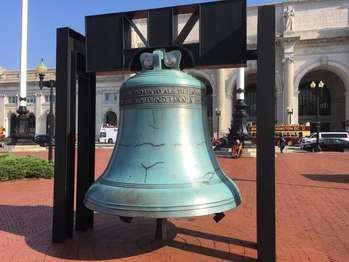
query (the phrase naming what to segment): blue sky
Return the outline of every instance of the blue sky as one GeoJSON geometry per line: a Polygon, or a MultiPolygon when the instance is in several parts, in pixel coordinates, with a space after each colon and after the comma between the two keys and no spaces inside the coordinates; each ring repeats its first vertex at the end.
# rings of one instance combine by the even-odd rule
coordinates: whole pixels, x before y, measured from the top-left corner
{"type": "MultiPolygon", "coordinates": [[[[55,67],[56,28],[68,26],[79,32],[84,33],[84,17],[87,15],[118,12],[131,10],[144,9],[204,2],[210,2],[213,0],[109,0],[29,0],[29,25],[28,48],[28,68],[35,68],[42,56],[46,65],[50,67],[55,67]]],[[[1,0],[0,15],[0,22],[2,29],[0,33],[0,66],[9,69],[18,69],[20,62],[20,40],[21,0],[1,0]]],[[[278,2],[282,0],[247,0],[249,5],[278,2]]]]}

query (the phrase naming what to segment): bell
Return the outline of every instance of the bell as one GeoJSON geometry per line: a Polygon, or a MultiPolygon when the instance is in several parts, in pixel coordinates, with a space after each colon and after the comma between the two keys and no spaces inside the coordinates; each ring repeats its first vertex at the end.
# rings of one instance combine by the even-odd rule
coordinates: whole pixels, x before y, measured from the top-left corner
{"type": "Polygon", "coordinates": [[[212,214],[218,214],[217,219],[222,219],[222,212],[229,210],[238,206],[241,202],[240,192],[235,183],[223,173],[215,157],[210,141],[207,122],[205,96],[206,92],[204,84],[190,75],[180,71],[181,52],[177,51],[167,52],[163,50],[156,50],[152,53],[144,53],[139,56],[142,70],[123,84],[120,90],[120,122],[117,140],[111,159],[105,171],[89,189],[85,197],[85,204],[89,209],[122,217],[145,217],[158,218],[191,217],[212,214]]]}

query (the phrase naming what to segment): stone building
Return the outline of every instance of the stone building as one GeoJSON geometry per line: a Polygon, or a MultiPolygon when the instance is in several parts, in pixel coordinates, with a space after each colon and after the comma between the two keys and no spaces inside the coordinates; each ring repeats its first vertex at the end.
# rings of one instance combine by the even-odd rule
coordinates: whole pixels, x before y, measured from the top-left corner
{"type": "MultiPolygon", "coordinates": [[[[324,85],[320,94],[320,112],[321,130],[326,131],[349,131],[349,0],[286,0],[276,5],[276,109],[277,123],[283,124],[313,123],[316,119],[316,94],[310,87],[310,83],[323,81],[324,85]]],[[[188,70],[187,72],[199,78],[206,84],[210,98],[208,111],[209,125],[211,132],[216,131],[218,121],[220,134],[227,133],[232,119],[237,73],[237,69],[216,69],[212,70],[188,70]],[[215,108],[220,109],[222,115],[217,119],[215,113],[215,108]]],[[[119,97],[119,89],[122,83],[128,76],[102,76],[97,78],[96,137],[102,124],[117,124],[119,115],[118,103],[119,97]]],[[[49,90],[45,89],[41,91],[38,86],[37,77],[34,70],[28,70],[28,106],[32,119],[32,129],[37,134],[46,133],[49,104],[49,90]]],[[[2,69],[0,73],[0,126],[6,127],[7,135],[11,136],[11,120],[17,106],[17,95],[19,91],[19,72],[2,69]]],[[[257,70],[256,61],[249,61],[245,70],[245,101],[248,105],[249,122],[255,122],[256,108],[256,76],[257,70]]],[[[256,48],[257,12],[258,6],[249,6],[247,12],[247,42],[249,50],[256,48]]],[[[199,35],[198,26],[195,26],[187,41],[192,42],[197,41],[199,35]]],[[[132,38],[132,44],[135,48],[143,45],[133,31],[132,38]]],[[[178,32],[180,30],[188,16],[184,15],[178,17],[178,32]]],[[[141,31],[146,32],[146,20],[135,21],[141,31]]],[[[52,68],[45,79],[54,79],[56,73],[52,68]]]]}

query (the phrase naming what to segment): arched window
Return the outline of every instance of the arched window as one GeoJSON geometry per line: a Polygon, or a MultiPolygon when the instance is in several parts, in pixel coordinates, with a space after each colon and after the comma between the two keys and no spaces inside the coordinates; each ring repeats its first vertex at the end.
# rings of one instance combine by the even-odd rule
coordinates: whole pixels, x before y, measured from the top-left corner
{"type": "Polygon", "coordinates": [[[255,117],[256,115],[256,84],[254,83],[246,86],[245,91],[245,102],[248,106],[246,110],[248,114],[249,117],[255,117]]]}
{"type": "Polygon", "coordinates": [[[116,127],[117,125],[117,117],[116,113],[112,111],[107,111],[109,112],[106,112],[104,120],[104,124],[107,126],[116,127]]]}
{"type": "Polygon", "coordinates": [[[307,81],[302,83],[300,87],[299,100],[299,114],[300,116],[307,115],[316,115],[317,113],[317,91],[319,95],[319,111],[320,115],[330,115],[331,113],[331,98],[330,93],[326,85],[322,88],[318,90],[310,88],[310,83],[312,83],[307,81]]]}

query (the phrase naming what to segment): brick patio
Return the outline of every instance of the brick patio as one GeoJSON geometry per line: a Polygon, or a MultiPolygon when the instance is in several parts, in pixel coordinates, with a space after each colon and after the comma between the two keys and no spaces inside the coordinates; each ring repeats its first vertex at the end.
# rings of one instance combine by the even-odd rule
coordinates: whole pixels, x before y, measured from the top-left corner
{"type": "MultiPolygon", "coordinates": [[[[152,261],[256,261],[256,224],[255,159],[249,158],[235,160],[222,158],[220,161],[224,170],[236,181],[242,193],[243,203],[239,208],[227,213],[225,218],[218,224],[214,223],[211,216],[188,219],[171,219],[170,224],[171,239],[166,243],[154,241],[155,222],[149,219],[136,219],[130,224],[125,224],[115,217],[97,214],[95,220],[95,228],[90,231],[78,233],[64,244],[51,244],[52,180],[26,180],[0,183],[0,261],[152,261]]],[[[339,153],[295,153],[293,154],[278,154],[276,159],[277,183],[277,261],[349,262],[349,154],[339,153]]],[[[97,174],[103,171],[112,150],[101,150],[97,151],[97,174]]],[[[45,157],[44,153],[30,153],[45,157]]]]}

